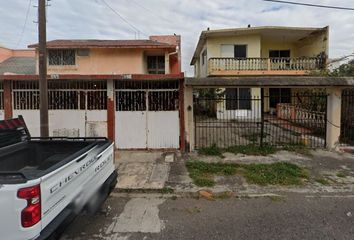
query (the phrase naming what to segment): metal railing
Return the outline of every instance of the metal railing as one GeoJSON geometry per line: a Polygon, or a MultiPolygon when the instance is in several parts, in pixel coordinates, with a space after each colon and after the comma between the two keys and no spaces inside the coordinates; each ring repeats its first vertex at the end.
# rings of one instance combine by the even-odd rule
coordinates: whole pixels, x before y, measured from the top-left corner
{"type": "Polygon", "coordinates": [[[231,58],[209,58],[208,63],[208,68],[209,74],[214,73],[220,71],[310,71],[323,69],[324,64],[324,60],[322,58],[310,57],[303,57],[299,58],[247,58],[243,59],[231,58]]]}

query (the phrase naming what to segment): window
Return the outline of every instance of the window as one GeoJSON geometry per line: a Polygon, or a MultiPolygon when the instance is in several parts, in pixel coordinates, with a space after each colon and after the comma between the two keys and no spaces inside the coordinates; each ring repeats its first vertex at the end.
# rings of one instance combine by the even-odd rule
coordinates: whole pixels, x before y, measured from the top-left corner
{"type": "Polygon", "coordinates": [[[243,59],[247,58],[247,45],[234,45],[234,58],[239,59],[243,59]]]}
{"type": "Polygon", "coordinates": [[[225,90],[226,100],[226,110],[251,110],[251,92],[250,88],[228,88],[225,90]]]}
{"type": "Polygon", "coordinates": [[[207,50],[205,49],[202,53],[201,59],[202,63],[203,66],[206,62],[207,58],[207,50]]]}
{"type": "Polygon", "coordinates": [[[290,58],[290,50],[270,50],[269,53],[269,58],[290,58]]]}
{"type": "Polygon", "coordinates": [[[75,65],[75,50],[71,49],[63,49],[65,50],[59,49],[50,49],[48,52],[48,61],[49,65],[75,65]]]}
{"type": "Polygon", "coordinates": [[[147,69],[149,74],[165,74],[165,57],[163,56],[148,56],[147,59],[147,69]]]}

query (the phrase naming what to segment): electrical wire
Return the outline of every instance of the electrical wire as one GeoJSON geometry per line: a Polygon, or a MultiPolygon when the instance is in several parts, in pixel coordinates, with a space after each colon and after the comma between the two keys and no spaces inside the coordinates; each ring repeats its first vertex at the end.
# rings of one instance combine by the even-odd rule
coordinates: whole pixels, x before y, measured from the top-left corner
{"type": "Polygon", "coordinates": [[[116,10],[111,6],[104,0],[101,0],[112,12],[116,14],[119,18],[130,26],[133,30],[139,34],[139,33],[143,33],[144,35],[148,36],[148,35],[135,26],[126,19],[116,10]]]}
{"type": "Polygon", "coordinates": [[[308,3],[298,2],[287,1],[277,0],[264,0],[262,1],[271,2],[287,4],[298,5],[312,7],[324,8],[340,10],[347,10],[354,11],[354,8],[344,7],[335,6],[327,5],[312,4],[308,3]]]}
{"type": "Polygon", "coordinates": [[[166,21],[167,22],[172,23],[172,21],[161,16],[155,13],[155,12],[139,3],[133,0],[127,0],[130,2],[143,9],[150,13],[150,14],[159,18],[162,20],[166,21]]]}
{"type": "Polygon", "coordinates": [[[16,45],[17,48],[21,42],[22,41],[25,30],[27,23],[29,15],[30,9],[31,4],[32,0],[29,0],[28,6],[27,7],[25,19],[21,32],[20,37],[16,45]]]}

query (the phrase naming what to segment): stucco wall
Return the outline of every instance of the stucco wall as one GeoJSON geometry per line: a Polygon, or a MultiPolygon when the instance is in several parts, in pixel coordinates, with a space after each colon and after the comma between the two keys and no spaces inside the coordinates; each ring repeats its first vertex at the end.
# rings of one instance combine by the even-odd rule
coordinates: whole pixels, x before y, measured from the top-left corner
{"type": "Polygon", "coordinates": [[[11,57],[34,57],[35,55],[35,51],[33,50],[14,50],[1,47],[0,48],[0,62],[2,62],[11,57]]]}
{"type": "Polygon", "coordinates": [[[323,32],[313,35],[310,36],[302,40],[297,43],[298,53],[298,57],[306,56],[310,57],[314,57],[323,52],[328,56],[328,40],[329,42],[328,35],[328,30],[327,32],[323,32]]]}
{"type": "Polygon", "coordinates": [[[261,49],[261,37],[258,35],[246,35],[248,36],[216,37],[208,38],[207,41],[208,54],[208,58],[215,57],[221,57],[221,45],[224,44],[243,45],[247,45],[247,57],[251,58],[254,57],[260,57],[261,49]]]}
{"type": "Polygon", "coordinates": [[[290,50],[290,57],[297,57],[298,53],[296,45],[294,43],[277,41],[263,40],[261,44],[261,57],[264,58],[268,58],[269,56],[269,51],[272,50],[290,50]]]}
{"type": "Polygon", "coordinates": [[[145,73],[145,69],[143,61],[144,57],[143,50],[139,49],[90,49],[89,56],[76,56],[76,66],[48,66],[48,74],[62,73],[69,74],[138,74],[145,73]]]}

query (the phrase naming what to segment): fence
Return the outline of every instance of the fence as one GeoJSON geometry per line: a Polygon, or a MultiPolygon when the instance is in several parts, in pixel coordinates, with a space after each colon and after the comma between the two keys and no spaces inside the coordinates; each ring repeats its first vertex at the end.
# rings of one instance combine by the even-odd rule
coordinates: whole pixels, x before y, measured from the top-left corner
{"type": "Polygon", "coordinates": [[[194,95],[195,145],[197,149],[202,148],[209,147],[213,145],[223,148],[253,144],[258,146],[269,145],[280,147],[287,145],[302,145],[311,148],[320,148],[325,147],[326,120],[326,106],[327,96],[324,94],[291,94],[287,98],[271,95],[265,95],[261,92],[257,95],[251,94],[247,95],[247,91],[236,91],[234,95],[230,94],[225,91],[215,90],[213,94],[205,94],[205,89],[194,95]],[[277,102],[275,109],[271,109],[269,102],[277,102]]]}
{"type": "MultiPolygon", "coordinates": [[[[72,110],[76,109],[85,110],[102,110],[107,109],[107,99],[106,82],[102,81],[52,81],[54,80],[48,82],[48,108],[51,110],[72,110]]],[[[13,84],[13,105],[15,110],[34,110],[39,109],[39,85],[38,81],[15,81],[13,84]]]]}
{"type": "Polygon", "coordinates": [[[354,90],[350,89],[352,90],[347,89],[349,90],[344,90],[342,94],[342,98],[341,127],[341,134],[340,139],[341,143],[348,144],[354,144],[354,90]]]}
{"type": "Polygon", "coordinates": [[[309,57],[304,58],[248,58],[244,59],[230,58],[210,58],[208,62],[209,73],[217,71],[264,71],[268,70],[277,71],[295,70],[300,71],[300,70],[304,71],[319,70],[323,68],[323,59],[319,58],[309,57]]]}
{"type": "Polygon", "coordinates": [[[0,110],[3,110],[4,108],[4,98],[3,87],[3,83],[4,82],[0,81],[0,110]]]}

